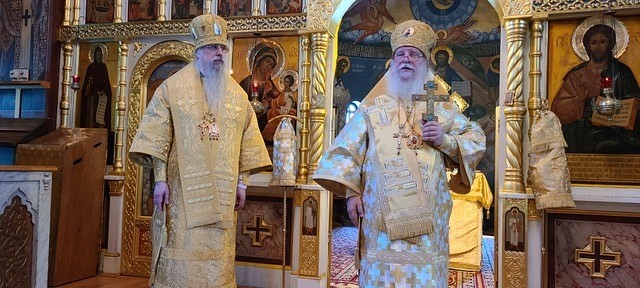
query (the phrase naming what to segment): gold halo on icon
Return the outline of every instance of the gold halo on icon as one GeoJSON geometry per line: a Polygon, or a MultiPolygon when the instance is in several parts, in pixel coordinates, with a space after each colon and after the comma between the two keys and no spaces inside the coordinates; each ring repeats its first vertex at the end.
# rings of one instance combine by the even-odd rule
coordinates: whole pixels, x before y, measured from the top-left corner
{"type": "Polygon", "coordinates": [[[578,26],[574,31],[572,37],[572,47],[575,53],[584,61],[589,61],[589,56],[583,44],[583,39],[586,32],[593,26],[601,24],[611,27],[615,31],[616,37],[615,46],[612,53],[616,59],[623,54],[627,47],[629,42],[629,34],[625,25],[617,18],[607,15],[603,15],[601,16],[594,16],[587,19],[578,25],[578,26]]]}
{"type": "Polygon", "coordinates": [[[89,50],[88,57],[91,63],[95,62],[94,61],[93,56],[94,58],[94,53],[95,49],[99,47],[102,51],[102,60],[104,63],[108,56],[108,49],[106,45],[102,43],[96,43],[92,45],[89,50]]]}
{"type": "Polygon", "coordinates": [[[293,85],[291,87],[291,91],[293,92],[297,91],[298,87],[298,73],[297,71],[288,69],[289,70],[284,70],[279,77],[277,82],[278,88],[281,91],[285,90],[284,89],[284,78],[289,75],[291,75],[294,79],[293,85]]]}
{"type": "Polygon", "coordinates": [[[437,65],[435,57],[437,52],[443,50],[447,52],[449,56],[448,59],[448,61],[449,65],[452,61],[454,57],[453,51],[448,47],[446,46],[438,46],[434,48],[433,48],[431,52],[431,62],[435,65],[437,65]]]}
{"type": "Polygon", "coordinates": [[[265,39],[260,39],[258,43],[257,43],[250,49],[247,57],[246,62],[248,66],[248,71],[252,71],[254,61],[257,53],[263,48],[268,47],[272,48],[275,52],[278,59],[276,59],[276,65],[270,79],[276,79],[281,74],[284,69],[285,61],[284,50],[282,46],[278,43],[274,41],[265,39]]]}
{"type": "Polygon", "coordinates": [[[338,67],[338,66],[343,60],[346,61],[347,65],[342,72],[345,73],[349,71],[351,66],[351,62],[349,57],[345,56],[339,56],[337,59],[336,63],[336,67],[338,67]]]}

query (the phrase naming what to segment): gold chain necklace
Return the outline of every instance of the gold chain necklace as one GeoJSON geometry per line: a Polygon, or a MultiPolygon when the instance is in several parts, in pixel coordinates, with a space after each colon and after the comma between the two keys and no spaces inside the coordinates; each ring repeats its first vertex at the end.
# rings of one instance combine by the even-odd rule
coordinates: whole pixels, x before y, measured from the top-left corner
{"type": "Polygon", "coordinates": [[[399,120],[398,129],[399,129],[398,133],[394,133],[394,138],[398,138],[397,151],[397,155],[400,155],[400,151],[402,142],[402,138],[407,139],[406,144],[407,147],[414,150],[417,156],[417,149],[423,148],[423,141],[420,134],[414,129],[413,122],[415,115],[413,112],[413,106],[408,105],[404,105],[403,101],[399,100],[400,105],[404,107],[405,120],[401,125],[399,120]],[[408,133],[405,133],[405,128],[407,125],[407,123],[410,128],[408,133]]]}

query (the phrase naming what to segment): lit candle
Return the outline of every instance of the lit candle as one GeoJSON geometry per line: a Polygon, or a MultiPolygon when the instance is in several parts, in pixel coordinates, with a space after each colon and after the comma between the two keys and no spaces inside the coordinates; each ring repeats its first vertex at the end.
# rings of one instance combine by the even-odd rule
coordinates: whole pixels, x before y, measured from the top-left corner
{"type": "Polygon", "coordinates": [[[611,88],[612,80],[610,77],[605,77],[601,79],[601,82],[602,88],[611,88]]]}
{"type": "Polygon", "coordinates": [[[252,92],[257,92],[255,93],[259,92],[258,85],[258,83],[254,81],[252,87],[252,92]]]}
{"type": "Polygon", "coordinates": [[[72,79],[72,84],[71,82],[70,88],[74,90],[75,91],[79,89],[80,88],[79,79],[80,81],[80,76],[75,75],[71,76],[72,79]]]}

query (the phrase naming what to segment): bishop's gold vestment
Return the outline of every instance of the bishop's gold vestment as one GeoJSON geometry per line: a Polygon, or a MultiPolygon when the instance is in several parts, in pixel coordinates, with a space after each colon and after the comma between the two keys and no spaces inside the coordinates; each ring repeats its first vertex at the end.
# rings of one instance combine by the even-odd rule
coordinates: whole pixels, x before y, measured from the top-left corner
{"type": "Polygon", "coordinates": [[[206,101],[200,76],[195,65],[191,63],[165,81],[156,91],[145,112],[129,152],[130,158],[137,163],[152,168],[153,157],[167,164],[167,181],[170,191],[169,205],[162,211],[155,209],[152,224],[153,252],[150,283],[157,287],[235,287],[235,248],[236,226],[234,208],[239,173],[263,168],[271,164],[265,145],[257,125],[256,117],[245,93],[237,83],[228,75],[226,91],[219,106],[210,108],[206,101]],[[201,134],[203,117],[208,111],[212,114],[219,134],[217,141],[201,134]]]}
{"type": "MultiPolygon", "coordinates": [[[[464,193],[468,192],[474,176],[475,168],[485,149],[485,135],[478,124],[467,119],[452,102],[439,103],[435,104],[435,111],[446,135],[444,143],[436,149],[426,144],[416,150],[408,148],[405,141],[397,150],[398,127],[407,120],[420,132],[420,116],[413,118],[394,97],[387,96],[377,85],[365,99],[320,161],[314,177],[316,182],[330,191],[342,196],[362,196],[365,214],[361,221],[360,262],[359,287],[447,287],[449,257],[448,224],[452,203],[447,183],[446,166],[454,167],[460,170],[450,188],[462,188],[464,193]]],[[[416,101],[412,106],[416,113],[426,112],[426,103],[416,101]]]]}

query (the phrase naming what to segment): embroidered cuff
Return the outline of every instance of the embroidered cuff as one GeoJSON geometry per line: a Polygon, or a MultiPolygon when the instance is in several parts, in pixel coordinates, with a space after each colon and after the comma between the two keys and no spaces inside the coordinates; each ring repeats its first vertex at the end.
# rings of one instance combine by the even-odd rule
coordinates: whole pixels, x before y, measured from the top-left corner
{"type": "Polygon", "coordinates": [[[456,140],[454,137],[447,134],[443,134],[444,138],[443,143],[439,146],[435,148],[437,148],[444,153],[450,157],[456,157],[458,154],[458,145],[456,140]]]}
{"type": "Polygon", "coordinates": [[[152,157],[153,163],[153,169],[155,180],[155,182],[167,181],[167,166],[166,162],[163,161],[156,157],[152,157]]]}

